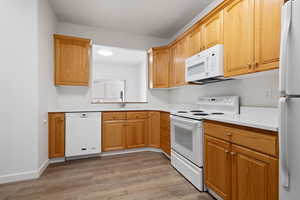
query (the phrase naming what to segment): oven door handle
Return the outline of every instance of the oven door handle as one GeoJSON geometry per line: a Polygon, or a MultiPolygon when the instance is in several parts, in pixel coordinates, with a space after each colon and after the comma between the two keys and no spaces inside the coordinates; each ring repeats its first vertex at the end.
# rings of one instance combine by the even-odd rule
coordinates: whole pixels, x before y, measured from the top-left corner
{"type": "Polygon", "coordinates": [[[198,125],[202,122],[196,120],[188,119],[181,117],[171,116],[171,120],[175,122],[184,123],[186,123],[194,125],[198,125]]]}

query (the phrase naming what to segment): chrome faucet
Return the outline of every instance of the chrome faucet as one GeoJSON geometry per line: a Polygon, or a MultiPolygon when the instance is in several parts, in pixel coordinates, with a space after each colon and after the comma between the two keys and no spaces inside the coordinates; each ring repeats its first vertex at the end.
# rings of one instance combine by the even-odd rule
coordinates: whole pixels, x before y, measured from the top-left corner
{"type": "Polygon", "coordinates": [[[120,105],[121,108],[125,108],[126,106],[126,102],[121,102],[120,105]]]}

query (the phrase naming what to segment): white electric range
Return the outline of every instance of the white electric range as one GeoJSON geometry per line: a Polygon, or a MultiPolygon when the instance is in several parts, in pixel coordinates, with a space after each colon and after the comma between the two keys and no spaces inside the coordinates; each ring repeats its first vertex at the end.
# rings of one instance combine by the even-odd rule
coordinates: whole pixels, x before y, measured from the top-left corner
{"type": "Polygon", "coordinates": [[[239,114],[239,96],[227,96],[225,97],[202,97],[198,99],[197,105],[197,109],[189,110],[177,110],[171,111],[171,164],[177,170],[200,191],[205,191],[203,172],[204,161],[203,157],[204,145],[203,120],[208,116],[213,115],[234,115],[239,114]]]}

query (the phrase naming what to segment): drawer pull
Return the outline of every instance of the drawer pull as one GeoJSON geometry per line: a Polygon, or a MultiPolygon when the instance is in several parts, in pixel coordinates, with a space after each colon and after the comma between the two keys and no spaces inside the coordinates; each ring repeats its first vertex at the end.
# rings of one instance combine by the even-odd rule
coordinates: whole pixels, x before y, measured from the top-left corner
{"type": "Polygon", "coordinates": [[[231,152],[231,153],[232,156],[236,156],[237,155],[236,152],[231,152]]]}
{"type": "Polygon", "coordinates": [[[226,136],[231,137],[233,135],[231,133],[227,133],[226,136]]]}

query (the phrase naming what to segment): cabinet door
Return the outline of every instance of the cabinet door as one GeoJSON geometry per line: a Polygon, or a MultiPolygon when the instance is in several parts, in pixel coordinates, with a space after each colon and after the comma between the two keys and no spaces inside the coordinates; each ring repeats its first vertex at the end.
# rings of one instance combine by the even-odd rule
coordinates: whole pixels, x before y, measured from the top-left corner
{"type": "Polygon", "coordinates": [[[65,155],[65,117],[64,113],[52,113],[48,115],[49,129],[49,137],[48,142],[49,142],[48,146],[49,150],[49,158],[55,158],[64,157],[65,155]]]}
{"type": "Polygon", "coordinates": [[[253,19],[254,9],[253,0],[232,0],[224,9],[224,73],[226,77],[250,73],[253,72],[254,52],[254,38],[253,19]]]}
{"type": "Polygon", "coordinates": [[[233,156],[232,169],[232,200],[278,200],[278,160],[269,156],[250,150],[234,145],[232,147],[233,156]]]}
{"type": "Polygon", "coordinates": [[[169,84],[169,66],[170,62],[169,49],[163,49],[161,50],[154,50],[153,55],[153,88],[168,88],[169,84]]]}
{"type": "Polygon", "coordinates": [[[173,59],[173,66],[174,86],[179,86],[184,85],[186,84],[185,79],[185,60],[187,57],[187,40],[188,39],[184,38],[181,40],[175,45],[173,59]]]}
{"type": "Polygon", "coordinates": [[[90,41],[91,40],[58,35],[55,35],[55,85],[70,85],[87,86],[89,81],[89,76],[90,54],[90,41]]]}
{"type": "Polygon", "coordinates": [[[199,26],[198,26],[188,34],[187,39],[188,45],[187,43],[188,48],[187,52],[189,57],[194,55],[200,52],[202,47],[202,28],[200,24],[199,26]]]}
{"type": "Polygon", "coordinates": [[[149,147],[160,148],[160,112],[149,112],[149,121],[148,125],[149,129],[148,145],[149,147]]]}
{"type": "Polygon", "coordinates": [[[166,153],[169,155],[171,154],[170,135],[170,114],[166,112],[161,112],[160,119],[160,137],[161,149],[166,153]]]}
{"type": "Polygon", "coordinates": [[[280,41],[281,23],[280,25],[281,19],[281,7],[283,4],[283,0],[255,0],[255,71],[262,71],[267,70],[274,69],[279,67],[280,41]]]}
{"type": "Polygon", "coordinates": [[[147,143],[148,127],[147,119],[140,119],[136,120],[128,120],[126,124],[126,144],[127,148],[134,148],[145,147],[147,143]]]}
{"type": "Polygon", "coordinates": [[[174,87],[175,85],[175,53],[176,45],[172,45],[174,46],[171,46],[169,52],[170,50],[170,59],[169,74],[169,87],[174,87]]]}
{"type": "Polygon", "coordinates": [[[218,44],[223,44],[223,10],[213,15],[206,20],[203,25],[203,49],[206,49],[210,47],[214,46],[218,44]]]}
{"type": "Polygon", "coordinates": [[[205,170],[204,168],[205,174],[205,184],[225,200],[230,200],[231,180],[231,168],[230,147],[230,143],[224,142],[224,141],[207,136],[205,136],[205,170]]]}
{"type": "Polygon", "coordinates": [[[125,142],[126,134],[126,122],[121,120],[122,121],[103,121],[102,142],[102,149],[104,152],[108,151],[117,150],[121,150],[126,148],[125,142]]]}

